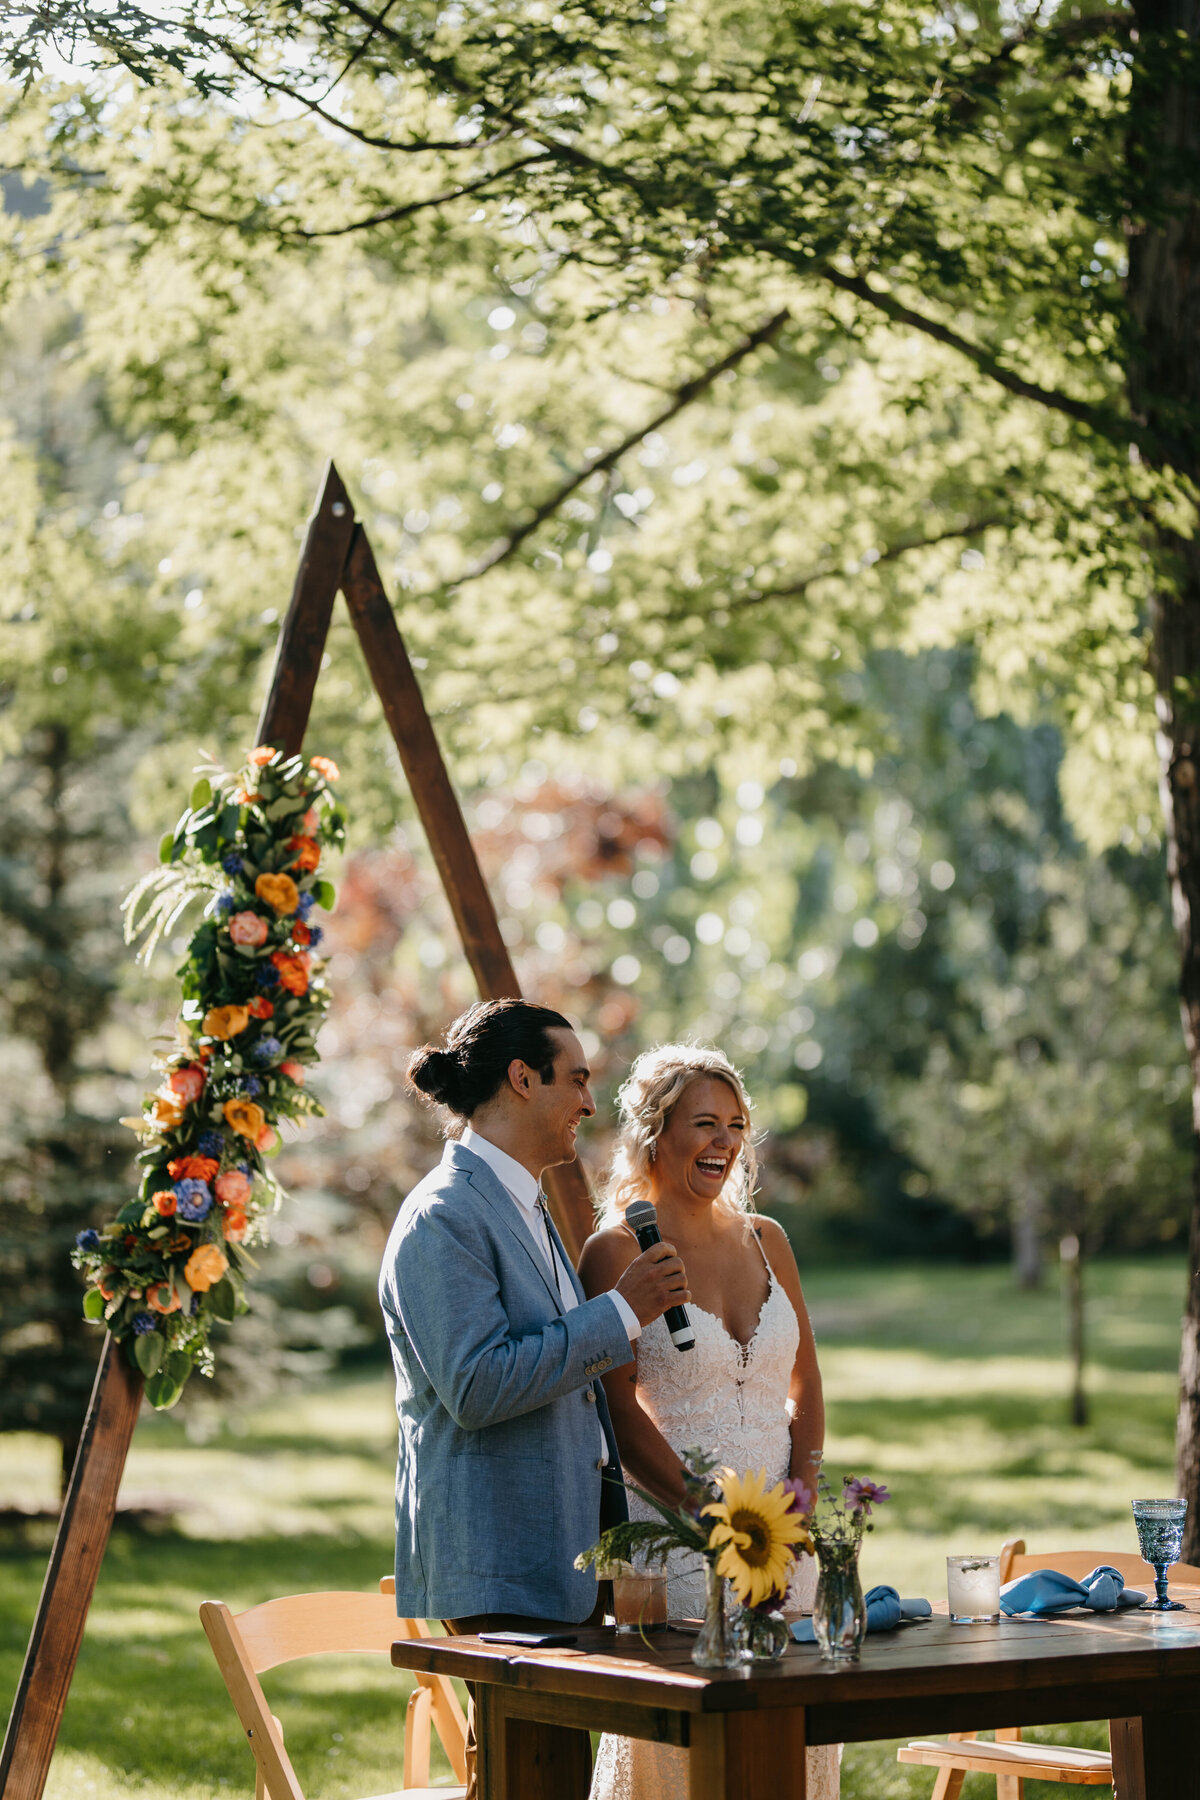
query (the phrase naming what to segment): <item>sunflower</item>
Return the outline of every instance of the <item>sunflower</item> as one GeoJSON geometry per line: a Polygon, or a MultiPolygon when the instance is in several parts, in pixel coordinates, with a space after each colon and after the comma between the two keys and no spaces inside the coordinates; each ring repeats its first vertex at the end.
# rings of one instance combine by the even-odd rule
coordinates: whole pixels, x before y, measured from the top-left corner
{"type": "Polygon", "coordinates": [[[765,1493],[766,1470],[739,1476],[731,1469],[724,1469],[719,1480],[721,1500],[705,1507],[702,1514],[716,1518],[709,1537],[710,1548],[719,1550],[716,1567],[719,1574],[730,1580],[741,1603],[753,1606],[787,1585],[796,1544],[807,1546],[808,1534],[781,1482],[765,1493]]]}

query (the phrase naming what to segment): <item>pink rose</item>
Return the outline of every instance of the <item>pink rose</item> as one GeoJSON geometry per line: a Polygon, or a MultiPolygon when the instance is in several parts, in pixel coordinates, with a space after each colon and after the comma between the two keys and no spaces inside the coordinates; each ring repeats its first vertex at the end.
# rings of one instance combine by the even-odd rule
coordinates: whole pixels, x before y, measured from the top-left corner
{"type": "Polygon", "coordinates": [[[316,807],[310,807],[304,815],[301,828],[303,835],[310,836],[314,835],[319,822],[319,815],[316,807]]]}
{"type": "Polygon", "coordinates": [[[216,1197],[222,1206],[244,1206],[250,1197],[252,1184],[246,1175],[236,1170],[228,1170],[218,1177],[214,1185],[216,1197]]]}
{"type": "Polygon", "coordinates": [[[252,947],[259,947],[266,941],[268,934],[268,925],[266,919],[254,912],[246,910],[232,916],[229,925],[230,937],[235,944],[252,947]]]}
{"type": "Polygon", "coordinates": [[[264,1127],[255,1140],[255,1145],[257,1149],[263,1152],[269,1151],[274,1147],[278,1140],[275,1130],[268,1125],[264,1127]]]}
{"type": "Polygon", "coordinates": [[[306,1073],[303,1065],[297,1061],[289,1059],[280,1064],[280,1072],[296,1084],[301,1086],[305,1085],[306,1073]]]}
{"type": "Polygon", "coordinates": [[[168,1085],[174,1095],[186,1105],[191,1104],[199,1099],[205,1086],[205,1071],[197,1065],[192,1064],[176,1069],[168,1076],[168,1085]]]}

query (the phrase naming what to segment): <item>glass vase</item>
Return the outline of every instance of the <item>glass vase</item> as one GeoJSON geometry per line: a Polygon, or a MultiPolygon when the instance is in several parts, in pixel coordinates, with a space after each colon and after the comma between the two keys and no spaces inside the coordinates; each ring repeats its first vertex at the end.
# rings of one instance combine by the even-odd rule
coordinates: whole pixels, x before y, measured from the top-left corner
{"type": "Polygon", "coordinates": [[[787,1647],[788,1637],[787,1625],[782,1613],[776,1609],[766,1612],[742,1606],[738,1611],[732,1627],[736,1649],[742,1661],[754,1664],[772,1663],[781,1659],[787,1647]]]}
{"type": "Polygon", "coordinates": [[[823,1656],[834,1662],[853,1662],[859,1659],[866,1626],[866,1611],[858,1570],[859,1540],[818,1544],[816,1550],[819,1572],[813,1612],[814,1633],[823,1656]]]}
{"type": "Polygon", "coordinates": [[[702,1668],[732,1668],[740,1663],[741,1657],[732,1632],[726,1602],[725,1581],[717,1572],[714,1561],[705,1560],[706,1601],[705,1615],[699,1636],[692,1653],[692,1662],[702,1668]]]}

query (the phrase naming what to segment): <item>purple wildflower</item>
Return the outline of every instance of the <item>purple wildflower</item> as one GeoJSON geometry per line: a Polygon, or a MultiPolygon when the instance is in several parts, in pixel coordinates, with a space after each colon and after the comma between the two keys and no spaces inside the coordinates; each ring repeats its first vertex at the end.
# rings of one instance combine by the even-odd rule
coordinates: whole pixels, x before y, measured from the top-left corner
{"type": "Polygon", "coordinates": [[[132,1332],[138,1337],[152,1334],[156,1328],[156,1322],[154,1317],[150,1312],[140,1311],[133,1316],[131,1323],[132,1332]]]}
{"type": "Polygon", "coordinates": [[[233,910],[235,903],[234,897],[231,893],[225,892],[218,896],[216,903],[217,911],[223,913],[228,913],[233,910]]]}
{"type": "Polygon", "coordinates": [[[302,892],[299,901],[296,911],[297,915],[301,920],[306,921],[316,904],[315,896],[309,892],[302,892]]]}
{"type": "Polygon", "coordinates": [[[279,983],[279,972],[272,964],[264,960],[257,963],[255,970],[255,978],[258,986],[267,990],[279,983]]]}
{"type": "Polygon", "coordinates": [[[220,1159],[224,1148],[224,1138],[222,1133],[214,1130],[207,1130],[199,1135],[197,1142],[197,1151],[200,1155],[211,1158],[220,1159]]]}
{"type": "Polygon", "coordinates": [[[790,1508],[803,1517],[809,1517],[813,1512],[816,1502],[816,1493],[800,1478],[784,1479],[783,1486],[790,1508]]]}
{"type": "Polygon", "coordinates": [[[185,1223],[199,1223],[209,1214],[213,1204],[213,1198],[207,1182],[193,1178],[184,1178],[174,1183],[174,1190],[177,1200],[177,1217],[185,1223]]]}
{"type": "Polygon", "coordinates": [[[309,928],[309,948],[314,949],[320,944],[324,936],[324,929],[318,926],[309,928]]]}
{"type": "Polygon", "coordinates": [[[239,874],[243,868],[243,859],[241,855],[232,851],[222,858],[222,867],[225,872],[232,876],[239,874]]]}
{"type": "Polygon", "coordinates": [[[258,1096],[261,1091],[261,1084],[255,1075],[245,1075],[239,1079],[237,1086],[240,1093],[252,1098],[258,1096]]]}
{"type": "Polygon", "coordinates": [[[861,1511],[868,1516],[872,1505],[886,1503],[891,1497],[887,1487],[869,1480],[847,1477],[843,1484],[843,1497],[846,1505],[852,1511],[861,1511]]]}
{"type": "Polygon", "coordinates": [[[281,1042],[278,1038],[271,1036],[263,1036],[254,1047],[253,1053],[257,1061],[266,1063],[279,1059],[283,1053],[283,1047],[281,1042]]]}
{"type": "Polygon", "coordinates": [[[95,1229],[89,1228],[79,1232],[76,1237],[76,1244],[79,1249],[86,1252],[99,1250],[101,1241],[99,1233],[95,1229]]]}

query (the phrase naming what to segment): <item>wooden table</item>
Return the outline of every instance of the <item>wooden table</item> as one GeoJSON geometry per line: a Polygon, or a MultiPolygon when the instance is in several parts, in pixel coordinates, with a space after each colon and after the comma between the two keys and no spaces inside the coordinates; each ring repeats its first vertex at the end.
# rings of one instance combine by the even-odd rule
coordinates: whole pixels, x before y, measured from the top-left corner
{"type": "Polygon", "coordinates": [[[465,1637],[397,1642],[392,1648],[393,1665],[461,1677],[476,1684],[480,1800],[586,1800],[590,1767],[589,1729],[690,1747],[690,1800],[806,1800],[804,1746],[964,1730],[1109,1718],[1116,1800],[1200,1800],[1200,1593],[1186,1589],[1187,1613],[1074,1614],[1056,1619],[1005,1619],[996,1627],[951,1626],[943,1616],[867,1638],[859,1665],[825,1664],[814,1646],[791,1645],[780,1663],[761,1672],[700,1671],[689,1660],[695,1637],[673,1630],[650,1637],[651,1648],[615,1636],[612,1628],[580,1629],[573,1649],[514,1651],[465,1637]]]}

